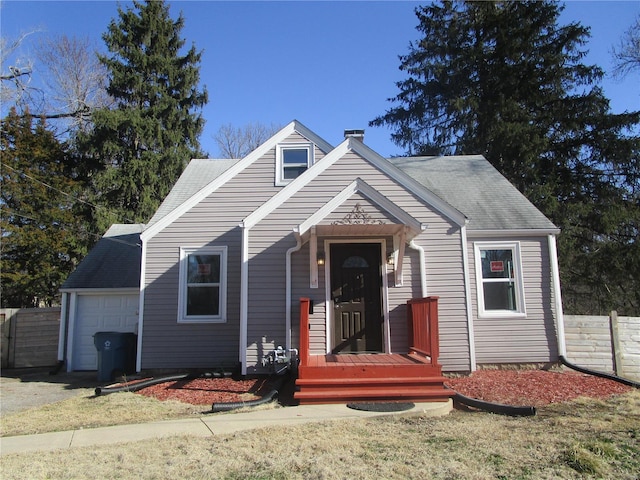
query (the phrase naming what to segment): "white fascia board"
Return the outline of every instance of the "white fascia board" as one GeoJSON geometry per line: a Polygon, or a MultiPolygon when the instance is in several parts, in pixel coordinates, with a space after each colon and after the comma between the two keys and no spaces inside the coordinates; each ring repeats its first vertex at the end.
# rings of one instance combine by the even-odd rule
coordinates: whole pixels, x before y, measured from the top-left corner
{"type": "Polygon", "coordinates": [[[309,140],[319,148],[322,152],[326,154],[335,148],[321,137],[320,137],[297,120],[292,121],[294,125],[294,131],[298,133],[309,140]]]}
{"type": "Polygon", "coordinates": [[[325,153],[332,150],[332,146],[295,119],[248,155],[224,172],[210,183],[156,223],[143,232],[140,237],[143,242],[153,237],[204,199],[257,160],[263,156],[270,150],[294,133],[298,133],[311,141],[325,153]]]}
{"type": "Polygon", "coordinates": [[[360,178],[357,178],[312,215],[299,226],[299,231],[302,236],[311,228],[320,222],[357,192],[361,194],[416,232],[422,232],[422,224],[416,219],[376,190],[360,178]]]}
{"type": "Polygon", "coordinates": [[[350,150],[350,141],[348,138],[324,157],[324,158],[313,165],[292,181],[280,191],[243,220],[242,225],[246,228],[250,229],[275,210],[315,178],[327,169],[350,150]]]}
{"type": "Polygon", "coordinates": [[[554,228],[556,229],[509,229],[487,230],[467,230],[467,238],[491,237],[508,238],[514,237],[539,236],[557,235],[560,233],[560,229],[554,228]]]}
{"type": "Polygon", "coordinates": [[[446,202],[429,190],[423,185],[393,165],[393,164],[363,143],[355,140],[352,150],[365,158],[371,163],[382,171],[387,175],[397,181],[403,186],[451,220],[460,226],[466,225],[468,220],[464,214],[446,202]]]}

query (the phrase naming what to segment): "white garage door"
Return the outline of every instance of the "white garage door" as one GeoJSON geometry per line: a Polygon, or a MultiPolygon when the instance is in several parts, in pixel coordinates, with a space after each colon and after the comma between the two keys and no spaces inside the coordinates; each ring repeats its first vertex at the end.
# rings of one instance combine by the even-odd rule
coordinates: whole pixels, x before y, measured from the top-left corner
{"type": "Polygon", "coordinates": [[[98,294],[94,295],[78,295],[74,330],[75,332],[73,346],[73,370],[97,370],[97,353],[94,343],[93,335],[97,332],[107,331],[112,332],[130,332],[137,333],[139,294],[117,294],[111,295],[98,294]]]}

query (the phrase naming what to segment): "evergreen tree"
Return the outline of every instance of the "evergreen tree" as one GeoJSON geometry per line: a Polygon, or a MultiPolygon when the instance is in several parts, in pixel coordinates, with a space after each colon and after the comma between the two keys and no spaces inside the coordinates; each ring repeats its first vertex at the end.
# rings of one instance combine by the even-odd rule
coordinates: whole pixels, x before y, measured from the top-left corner
{"type": "Polygon", "coordinates": [[[66,147],[59,143],[43,121],[34,125],[31,115],[18,115],[14,108],[1,123],[0,156],[2,187],[0,194],[2,252],[2,266],[0,279],[2,307],[22,307],[50,306],[56,303],[61,285],[86,252],[90,236],[86,230],[81,207],[76,198],[81,192],[82,183],[74,179],[74,174],[66,147]]]}
{"type": "Polygon", "coordinates": [[[630,311],[640,309],[640,247],[637,240],[640,223],[640,160],[640,141],[633,131],[640,121],[640,112],[613,114],[599,84],[604,74],[600,67],[581,64],[589,30],[577,23],[558,27],[558,18],[562,8],[558,3],[549,1],[525,2],[442,2],[416,9],[421,37],[401,59],[400,69],[409,77],[397,83],[400,92],[390,100],[395,105],[371,123],[372,127],[386,125],[393,129],[392,140],[409,154],[482,154],[563,230],[559,243],[563,288],[569,312],[599,311],[616,308],[630,311]]]}
{"type": "Polygon", "coordinates": [[[201,155],[199,141],[204,122],[199,110],[207,103],[207,91],[198,89],[200,53],[192,46],[183,56],[180,51],[186,42],[179,36],[185,22],[181,14],[176,21],[171,19],[168,7],[164,1],[148,0],[144,2],[133,1],[134,10],[118,8],[119,18],[111,22],[103,38],[110,53],[99,58],[109,71],[110,82],[106,92],[115,100],[115,108],[97,110],[93,115],[94,129],[87,135],[80,135],[78,144],[81,151],[97,164],[98,172],[95,176],[94,186],[97,202],[119,212],[118,218],[98,218],[99,229],[104,230],[113,222],[147,222],[179,176],[190,159],[201,155]]]}

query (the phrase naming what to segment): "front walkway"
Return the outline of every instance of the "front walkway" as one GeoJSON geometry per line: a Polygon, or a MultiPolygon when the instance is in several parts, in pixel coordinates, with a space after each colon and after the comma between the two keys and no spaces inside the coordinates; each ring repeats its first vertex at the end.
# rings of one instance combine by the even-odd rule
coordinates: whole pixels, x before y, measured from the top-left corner
{"type": "Polygon", "coordinates": [[[192,418],[155,422],[144,424],[126,425],[29,435],[0,438],[0,455],[112,444],[138,441],[180,435],[188,435],[204,437],[228,434],[240,431],[266,427],[279,427],[285,425],[295,425],[303,423],[329,421],[339,419],[363,418],[387,415],[415,415],[440,416],[448,414],[452,408],[452,400],[444,402],[418,403],[410,410],[395,413],[362,411],[349,408],[343,404],[308,405],[249,411],[238,413],[231,412],[214,414],[192,418]]]}

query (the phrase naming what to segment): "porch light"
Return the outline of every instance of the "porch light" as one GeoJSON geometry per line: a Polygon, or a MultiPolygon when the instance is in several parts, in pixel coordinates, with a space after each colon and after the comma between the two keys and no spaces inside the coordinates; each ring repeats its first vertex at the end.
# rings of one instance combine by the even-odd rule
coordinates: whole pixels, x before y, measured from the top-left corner
{"type": "Polygon", "coordinates": [[[324,252],[317,252],[317,265],[320,266],[324,265],[325,263],[325,257],[324,252]]]}
{"type": "Polygon", "coordinates": [[[394,252],[392,252],[388,255],[387,260],[387,265],[389,266],[393,266],[394,264],[394,252]]]}

